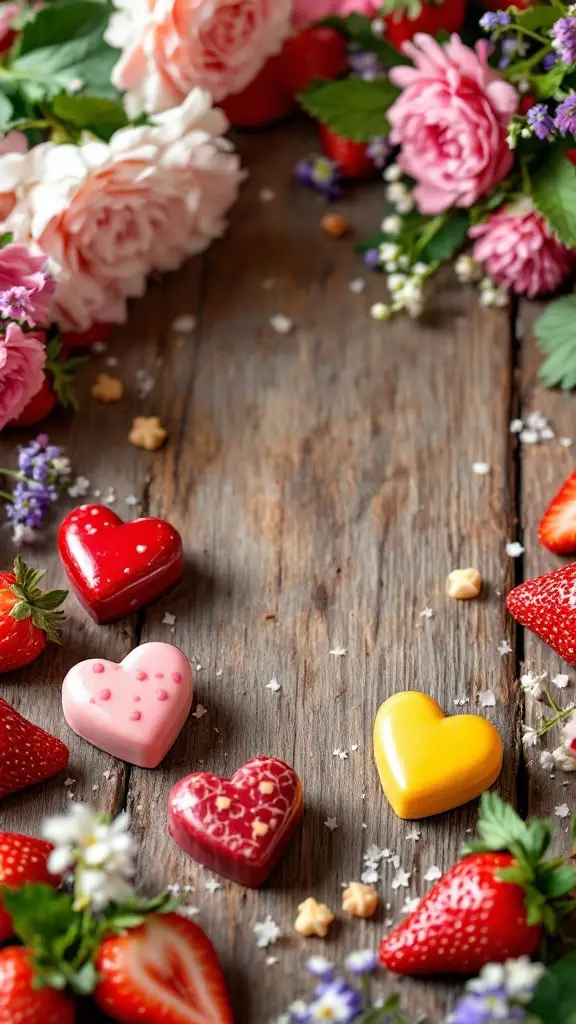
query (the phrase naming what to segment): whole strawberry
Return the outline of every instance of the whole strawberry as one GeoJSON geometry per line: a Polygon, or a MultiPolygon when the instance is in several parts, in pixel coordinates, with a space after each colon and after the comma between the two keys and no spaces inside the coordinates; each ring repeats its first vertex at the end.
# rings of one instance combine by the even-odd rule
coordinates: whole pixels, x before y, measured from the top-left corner
{"type": "Polygon", "coordinates": [[[382,940],[379,957],[386,968],[399,974],[477,974],[486,963],[499,963],[511,958],[531,956],[536,952],[545,931],[554,932],[558,918],[570,910],[569,894],[576,888],[576,867],[560,858],[544,861],[544,856],[552,839],[553,824],[545,821],[526,823],[492,791],[482,796],[478,829],[480,839],[468,848],[468,855],[447,872],[420,902],[416,910],[382,940]]]}
{"type": "Polygon", "coordinates": [[[47,779],[65,767],[68,762],[69,752],[65,744],[55,737],[30,722],[22,716],[4,700],[0,698],[0,799],[7,795],[47,779]]]}
{"type": "Polygon", "coordinates": [[[571,664],[576,664],[576,562],[519,585],[507,596],[507,607],[516,620],[538,636],[564,659],[571,664]]]}
{"type": "MultiPolygon", "coordinates": [[[[53,847],[51,843],[45,840],[30,836],[0,831],[0,887],[20,888],[23,884],[37,882],[58,886],[60,879],[48,871],[47,862],[53,847]]],[[[0,891],[0,944],[13,934],[12,918],[4,908],[0,891]]]]}
{"type": "Polygon", "coordinates": [[[319,127],[322,146],[325,154],[338,165],[343,176],[349,179],[365,179],[374,175],[376,171],[375,164],[368,154],[369,144],[352,141],[336,133],[326,125],[321,124],[319,127]]]}
{"type": "Polygon", "coordinates": [[[67,596],[67,591],[59,590],[44,592],[36,586],[46,571],[37,569],[29,569],[20,556],[16,556],[13,572],[6,571],[0,572],[0,674],[29,665],[41,654],[49,640],[59,642],[59,626],[66,618],[59,607],[67,596]]]}
{"type": "Polygon", "coordinates": [[[0,951],[0,1024],[75,1024],[75,1004],[73,999],[62,992],[50,987],[35,988],[30,950],[22,946],[6,947],[0,951]]]}

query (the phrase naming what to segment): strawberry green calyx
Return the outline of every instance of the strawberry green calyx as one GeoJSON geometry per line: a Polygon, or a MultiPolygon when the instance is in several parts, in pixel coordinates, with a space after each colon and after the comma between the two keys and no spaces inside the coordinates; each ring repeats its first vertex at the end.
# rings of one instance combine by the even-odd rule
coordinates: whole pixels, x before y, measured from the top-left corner
{"type": "Polygon", "coordinates": [[[47,357],[45,368],[50,374],[52,381],[52,388],[57,397],[60,404],[65,408],[78,409],[78,402],[74,384],[76,370],[88,360],[86,356],[74,356],[62,359],[63,346],[57,336],[47,344],[47,357]]]}
{"type": "Polygon", "coordinates": [[[392,15],[395,21],[399,21],[403,17],[407,17],[410,21],[414,21],[421,15],[423,7],[427,4],[434,6],[441,6],[446,0],[384,0],[382,10],[385,15],[392,15]]]}
{"type": "Polygon", "coordinates": [[[554,824],[549,820],[531,819],[526,822],[494,792],[485,792],[481,798],[478,825],[478,840],[466,845],[462,852],[464,856],[478,853],[508,851],[516,861],[511,867],[500,870],[497,877],[504,881],[521,886],[524,890],[528,925],[541,925],[548,934],[553,935],[558,931],[558,920],[576,909],[576,899],[572,897],[576,890],[576,865],[563,857],[544,859],[554,835],[554,824]]]}
{"type": "Polygon", "coordinates": [[[65,590],[42,591],[37,585],[45,574],[45,570],[28,568],[19,554],[14,561],[14,570],[15,582],[8,587],[17,600],[10,612],[11,617],[18,621],[31,618],[34,625],[45,632],[48,640],[60,643],[60,633],[59,626],[65,621],[65,613],[59,608],[69,593],[65,590]]]}

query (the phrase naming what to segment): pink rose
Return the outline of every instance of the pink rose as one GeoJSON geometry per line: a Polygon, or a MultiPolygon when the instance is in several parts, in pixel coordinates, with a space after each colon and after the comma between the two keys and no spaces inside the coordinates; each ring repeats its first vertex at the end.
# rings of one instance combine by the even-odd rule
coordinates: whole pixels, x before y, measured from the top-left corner
{"type": "Polygon", "coordinates": [[[212,108],[209,93],[195,89],[182,105],[152,118],[152,124],[118,130],[108,144],[94,140],[78,145],[40,144],[21,157],[19,170],[14,164],[15,156],[0,158],[0,189],[4,180],[3,161],[12,160],[9,187],[15,182],[19,200],[2,228],[13,232],[14,239],[49,257],[56,284],[53,305],[54,318],[66,330],[85,331],[94,323],[124,323],[127,298],[143,295],[149,272],[175,270],[188,256],[204,251],[213,239],[222,235],[226,226],[225,214],[235,200],[243,174],[231,144],[222,136],[229,126],[221,111],[212,108]]]}
{"type": "Polygon", "coordinates": [[[538,295],[554,292],[574,269],[574,257],[571,251],[555,239],[546,222],[533,208],[530,200],[525,199],[494,214],[485,221],[470,229],[469,236],[477,240],[473,249],[473,257],[485,266],[486,273],[501,287],[532,298],[538,295]]]}
{"type": "Polygon", "coordinates": [[[382,0],[294,0],[293,14],[292,16],[294,25],[299,28],[324,18],[330,15],[338,15],[342,16],[355,12],[371,18],[375,16],[382,8],[382,0]]]}
{"type": "Polygon", "coordinates": [[[0,249],[0,313],[5,317],[23,321],[30,327],[47,324],[49,320],[49,308],[55,285],[52,276],[48,273],[46,257],[33,255],[25,245],[11,244],[0,249]]]}
{"type": "Polygon", "coordinates": [[[290,28],[291,0],[113,0],[119,11],[112,15],[105,36],[109,43],[123,52],[112,73],[113,84],[127,93],[126,102],[131,114],[161,112],[181,103],[194,87],[208,89],[216,101],[239,92],[253,80],[264,65],[268,57],[279,52],[290,28]]]}
{"type": "Polygon", "coordinates": [[[457,35],[453,35],[450,42],[441,46],[429,35],[416,34],[412,43],[405,43],[403,49],[413,60],[415,67],[399,66],[389,72],[390,81],[404,90],[387,114],[392,127],[391,142],[402,147],[398,162],[402,170],[417,182],[413,196],[421,213],[438,214],[453,206],[468,208],[501,181],[512,167],[513,155],[506,142],[507,126],[520,98],[513,86],[503,81],[487,64],[488,46],[486,41],[478,42],[474,51],[464,45],[457,35]]]}
{"type": "Polygon", "coordinates": [[[34,334],[25,334],[19,324],[9,323],[4,334],[0,334],[0,431],[9,422],[19,416],[31,399],[42,387],[44,376],[43,370],[46,359],[46,352],[41,340],[34,334]]]}

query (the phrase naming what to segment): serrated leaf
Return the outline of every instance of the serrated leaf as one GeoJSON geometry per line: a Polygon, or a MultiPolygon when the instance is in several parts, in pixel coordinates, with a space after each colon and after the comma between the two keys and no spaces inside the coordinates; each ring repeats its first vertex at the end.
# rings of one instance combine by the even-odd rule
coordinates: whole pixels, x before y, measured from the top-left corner
{"type": "Polygon", "coordinates": [[[497,851],[509,848],[511,843],[525,843],[528,837],[528,831],[525,823],[511,806],[501,799],[495,792],[487,791],[482,796],[480,803],[479,818],[477,828],[481,843],[474,843],[475,849],[479,846],[492,851],[497,851]]]}
{"type": "Polygon", "coordinates": [[[532,198],[535,206],[545,219],[558,239],[570,248],[576,247],[576,169],[566,158],[561,146],[532,177],[532,198]]]}
{"type": "Polygon", "coordinates": [[[371,81],[351,77],[347,79],[328,82],[301,93],[299,99],[306,111],[313,117],[347,139],[358,142],[368,142],[373,138],[387,136],[389,129],[386,113],[398,95],[398,90],[386,79],[371,81]]]}
{"type": "Polygon", "coordinates": [[[10,616],[17,621],[22,621],[30,617],[32,613],[31,607],[27,601],[23,600],[14,605],[10,612],[10,616]]]}
{"type": "Polygon", "coordinates": [[[539,349],[547,356],[540,369],[540,377],[548,387],[560,386],[563,390],[570,390],[576,387],[576,333],[574,326],[576,315],[576,295],[572,294],[558,299],[550,303],[545,311],[535,324],[534,329],[539,349]]]}
{"type": "Polygon", "coordinates": [[[539,879],[539,886],[542,892],[544,892],[548,898],[556,898],[567,895],[571,892],[576,889],[576,867],[569,864],[565,864],[558,867],[550,874],[539,879]]]}

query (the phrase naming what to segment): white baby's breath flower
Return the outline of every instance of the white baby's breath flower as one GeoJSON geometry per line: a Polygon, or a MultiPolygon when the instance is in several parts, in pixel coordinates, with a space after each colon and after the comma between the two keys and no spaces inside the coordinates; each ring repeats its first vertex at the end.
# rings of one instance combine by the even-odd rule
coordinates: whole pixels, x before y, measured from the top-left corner
{"type": "Polygon", "coordinates": [[[468,283],[476,281],[481,274],[481,265],[471,256],[467,254],[462,254],[457,259],[454,266],[456,275],[459,281],[463,283],[468,283]]]}
{"type": "Polygon", "coordinates": [[[520,678],[520,683],[523,691],[527,694],[538,700],[541,698],[543,691],[542,684],[546,680],[547,673],[537,675],[531,672],[525,672],[520,678]]]}
{"type": "Polygon", "coordinates": [[[402,229],[402,219],[397,215],[389,215],[382,221],[381,228],[384,233],[391,235],[399,235],[402,229]]]}
{"type": "Polygon", "coordinates": [[[523,733],[522,738],[522,742],[525,747],[532,747],[537,745],[539,741],[539,738],[535,729],[526,725],[523,722],[522,727],[523,733]]]}
{"type": "Polygon", "coordinates": [[[394,163],[390,163],[383,173],[384,180],[390,183],[397,182],[402,178],[402,171],[400,167],[394,163]]]}
{"type": "Polygon", "coordinates": [[[565,745],[561,745],[553,751],[553,758],[555,767],[564,772],[572,772],[576,771],[576,759],[571,755],[567,746],[565,745]]]}

